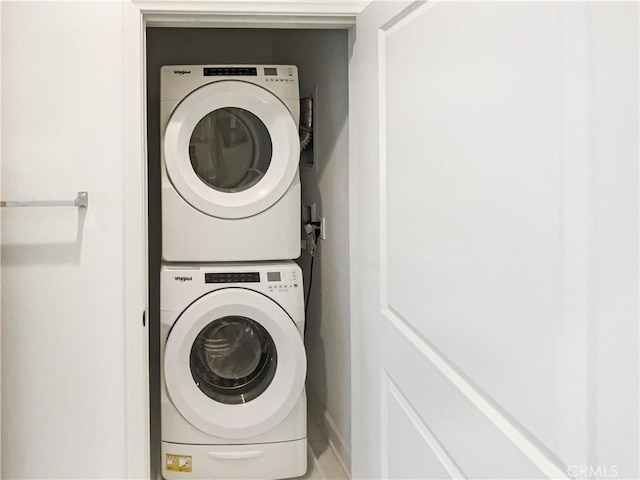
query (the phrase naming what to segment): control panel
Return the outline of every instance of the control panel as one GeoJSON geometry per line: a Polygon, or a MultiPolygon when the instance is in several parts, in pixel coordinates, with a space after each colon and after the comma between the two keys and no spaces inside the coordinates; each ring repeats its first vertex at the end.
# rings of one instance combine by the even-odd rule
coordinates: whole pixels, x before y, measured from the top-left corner
{"type": "Polygon", "coordinates": [[[300,287],[302,282],[297,271],[293,270],[278,271],[277,270],[264,272],[225,272],[205,273],[204,279],[206,284],[223,284],[246,283],[266,283],[269,292],[286,291],[300,287]]]}
{"type": "Polygon", "coordinates": [[[273,272],[267,272],[267,277],[268,291],[271,292],[279,292],[277,291],[285,292],[291,289],[295,289],[300,287],[302,281],[299,277],[298,272],[294,271],[275,271],[273,272]]]}
{"type": "Polygon", "coordinates": [[[245,67],[236,66],[221,66],[217,67],[203,67],[203,76],[207,77],[212,76],[244,76],[263,77],[266,82],[286,83],[295,81],[294,72],[293,68],[285,66],[245,67]]]}
{"type": "Polygon", "coordinates": [[[293,69],[290,67],[263,67],[264,78],[266,82],[285,83],[290,82],[294,82],[294,78],[293,69]]]}

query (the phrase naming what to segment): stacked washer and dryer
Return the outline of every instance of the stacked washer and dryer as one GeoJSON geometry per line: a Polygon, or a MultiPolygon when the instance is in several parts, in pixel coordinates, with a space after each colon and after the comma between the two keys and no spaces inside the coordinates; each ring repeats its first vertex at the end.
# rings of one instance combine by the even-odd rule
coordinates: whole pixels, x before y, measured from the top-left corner
{"type": "Polygon", "coordinates": [[[280,65],[182,66],[164,66],[161,71],[162,242],[161,293],[161,428],[162,474],[165,479],[277,479],[304,475],[307,466],[304,322],[302,271],[292,260],[300,256],[299,99],[297,67],[280,65]]]}

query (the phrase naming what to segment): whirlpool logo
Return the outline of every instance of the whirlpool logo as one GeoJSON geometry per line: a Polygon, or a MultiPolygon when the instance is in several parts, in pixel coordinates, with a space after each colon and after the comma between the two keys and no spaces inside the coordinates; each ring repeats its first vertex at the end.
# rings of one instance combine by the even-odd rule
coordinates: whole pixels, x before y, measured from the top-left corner
{"type": "Polygon", "coordinates": [[[191,70],[174,70],[174,74],[181,75],[191,74],[191,70]]]}
{"type": "Polygon", "coordinates": [[[188,281],[192,281],[192,276],[176,276],[174,277],[175,281],[185,282],[188,281]]]}

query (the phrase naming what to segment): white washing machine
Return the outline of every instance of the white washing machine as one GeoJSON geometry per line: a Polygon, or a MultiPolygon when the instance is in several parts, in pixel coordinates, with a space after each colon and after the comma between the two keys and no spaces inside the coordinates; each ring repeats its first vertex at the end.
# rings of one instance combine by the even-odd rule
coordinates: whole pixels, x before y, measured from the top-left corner
{"type": "Polygon", "coordinates": [[[161,71],[162,255],[165,261],[252,261],[297,258],[300,254],[300,214],[301,204],[299,170],[299,95],[297,67],[289,65],[246,65],[240,66],[182,65],[162,67],[161,71]]]}
{"type": "Polygon", "coordinates": [[[302,272],[293,261],[252,264],[213,264],[194,266],[164,264],[161,271],[161,388],[162,474],[165,479],[275,479],[302,476],[306,471],[307,463],[305,378],[306,374],[306,355],[303,341],[304,315],[302,272]]]}

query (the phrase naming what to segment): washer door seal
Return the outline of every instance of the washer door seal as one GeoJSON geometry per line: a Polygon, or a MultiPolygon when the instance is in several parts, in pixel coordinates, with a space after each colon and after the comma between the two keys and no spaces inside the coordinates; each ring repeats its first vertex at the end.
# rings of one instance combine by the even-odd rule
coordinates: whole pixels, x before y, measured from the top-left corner
{"type": "Polygon", "coordinates": [[[228,288],[209,293],[194,302],[180,315],[169,334],[164,351],[164,377],[169,397],[181,415],[195,427],[208,434],[223,438],[240,439],[256,436],[270,430],[286,418],[298,401],[303,391],[306,373],[306,357],[303,341],[294,322],[276,302],[255,291],[239,288],[228,288]],[[201,332],[213,322],[226,317],[243,317],[251,320],[268,332],[277,352],[277,366],[269,385],[256,397],[245,403],[230,404],[216,401],[205,394],[197,385],[191,370],[190,360],[193,346],[201,332]]]}

